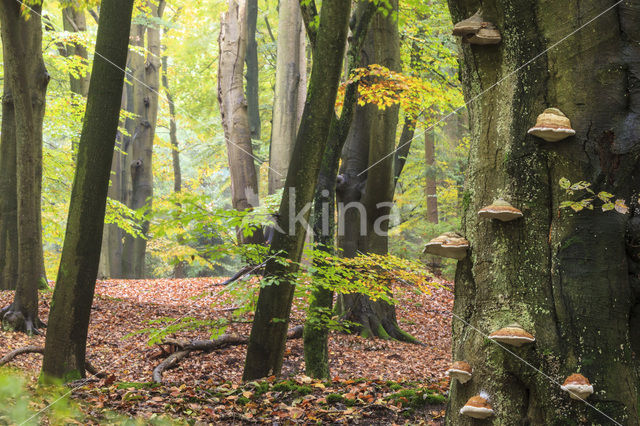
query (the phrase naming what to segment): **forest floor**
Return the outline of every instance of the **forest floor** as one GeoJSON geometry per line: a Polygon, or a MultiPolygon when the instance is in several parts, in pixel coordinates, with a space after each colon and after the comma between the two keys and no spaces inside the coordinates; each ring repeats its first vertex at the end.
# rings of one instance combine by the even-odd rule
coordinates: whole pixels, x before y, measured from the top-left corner
{"type": "MultiPolygon", "coordinates": [[[[113,410],[121,415],[148,418],[164,414],[172,419],[200,423],[314,423],[320,421],[330,423],[384,424],[401,423],[441,424],[448,381],[445,372],[450,362],[451,311],[453,303],[452,284],[443,281],[427,295],[402,284],[394,285],[399,325],[423,343],[419,345],[348,335],[332,332],[330,338],[330,366],[333,379],[329,381],[315,381],[305,376],[302,339],[288,340],[283,369],[283,382],[274,378],[243,384],[241,378],[246,345],[218,349],[210,353],[193,352],[175,368],[165,372],[162,385],[152,384],[152,371],[162,360],[158,346],[148,344],[149,334],[130,334],[159,325],[149,325],[150,320],[192,318],[209,320],[231,318],[234,299],[225,288],[215,285],[223,279],[200,278],[196,279],[112,280],[98,282],[89,332],[88,358],[97,369],[108,374],[107,378],[95,380],[73,389],[72,396],[82,408],[86,422],[101,422],[104,418],[103,410],[113,410]]],[[[0,358],[14,349],[29,345],[44,346],[44,338],[0,331],[0,358]]],[[[29,354],[18,357],[10,364],[35,378],[41,365],[41,355],[29,354]]],[[[203,327],[170,335],[182,339],[210,339],[212,334],[203,327]]],[[[249,313],[244,321],[231,323],[225,332],[248,336],[252,317],[249,313]]],[[[51,293],[43,292],[40,303],[40,318],[47,319],[51,293]]],[[[303,324],[304,314],[299,303],[293,307],[291,327],[303,324]]],[[[0,292],[0,307],[10,304],[12,292],[0,292]]]]}

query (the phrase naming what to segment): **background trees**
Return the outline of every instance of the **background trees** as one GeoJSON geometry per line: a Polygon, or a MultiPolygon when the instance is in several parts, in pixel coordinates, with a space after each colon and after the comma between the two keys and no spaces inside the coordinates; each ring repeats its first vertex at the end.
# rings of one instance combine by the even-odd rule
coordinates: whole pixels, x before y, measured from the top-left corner
{"type": "MultiPolygon", "coordinates": [[[[467,360],[474,368],[473,381],[465,386],[452,384],[448,424],[462,424],[457,410],[474,394],[482,390],[488,394],[499,419],[517,419],[534,424],[565,423],[577,419],[589,423],[608,423],[601,411],[622,424],[637,424],[638,400],[637,360],[631,355],[639,340],[635,325],[637,281],[636,271],[637,207],[628,215],[586,209],[577,213],[558,209],[566,194],[557,182],[562,178],[593,183],[593,191],[605,191],[634,202],[639,190],[638,157],[640,152],[637,114],[638,36],[638,6],[623,2],[594,21],[590,20],[612,7],[612,2],[590,1],[588,12],[566,4],[501,0],[482,3],[485,20],[495,22],[504,34],[501,46],[462,45],[461,73],[466,97],[470,101],[471,148],[468,180],[465,188],[463,230],[471,245],[471,255],[459,263],[456,275],[453,340],[455,360],[467,360]],[[577,136],[552,144],[526,134],[546,107],[559,107],[570,119],[577,136]],[[487,342],[484,335],[516,321],[537,338],[535,344],[513,349],[516,357],[487,342]],[[507,199],[524,212],[524,219],[506,223],[480,219],[476,211],[499,197],[507,199]],[[558,384],[575,371],[587,376],[597,390],[589,405],[565,397],[558,384]],[[523,359],[533,368],[522,366],[523,359]],[[571,37],[558,43],[569,32],[571,37]]],[[[455,22],[476,12],[477,2],[452,0],[450,6],[455,22]]]]}

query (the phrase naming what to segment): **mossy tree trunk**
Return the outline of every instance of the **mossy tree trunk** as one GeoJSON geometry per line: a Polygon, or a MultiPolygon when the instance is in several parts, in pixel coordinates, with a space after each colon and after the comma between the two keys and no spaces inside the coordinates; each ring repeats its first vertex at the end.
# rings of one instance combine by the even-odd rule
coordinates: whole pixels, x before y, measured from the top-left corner
{"type": "MultiPolygon", "coordinates": [[[[468,384],[452,383],[447,425],[476,424],[458,413],[469,397],[485,390],[496,415],[485,424],[611,424],[609,417],[624,425],[639,425],[637,358],[640,340],[638,321],[640,290],[638,267],[640,164],[640,5],[637,1],[623,2],[579,31],[578,27],[613,5],[612,1],[569,2],[490,0],[482,2],[485,20],[495,23],[502,33],[503,43],[496,46],[462,45],[461,71],[466,99],[473,100],[469,105],[472,140],[463,214],[463,232],[471,244],[470,255],[457,265],[453,327],[453,359],[470,362],[474,376],[468,384]],[[562,178],[592,182],[595,192],[604,190],[628,201],[632,213],[602,212],[597,202],[594,211],[559,210],[559,204],[569,198],[557,183],[562,178]],[[577,136],[549,144],[526,133],[546,107],[557,107],[570,118],[577,136]],[[483,336],[516,321],[536,337],[535,344],[510,349],[522,360],[491,343],[483,336]],[[505,198],[524,212],[524,218],[507,223],[479,219],[476,212],[497,197],[505,198]],[[570,399],[558,384],[575,371],[587,376],[596,390],[586,403],[570,399]],[[516,74],[511,73],[533,58],[537,58],[516,74]],[[560,39],[576,29],[576,33],[560,43],[560,39]]],[[[455,22],[473,15],[481,4],[475,0],[448,0],[455,22]]]]}
{"type": "Polygon", "coordinates": [[[101,242],[112,157],[117,131],[124,78],[123,70],[126,61],[133,0],[103,0],[101,6],[94,62],[78,156],[77,167],[73,185],[62,257],[53,298],[45,347],[42,374],[43,381],[57,380],[69,381],[84,377],[87,334],[100,256],[101,242]]]}
{"type": "Polygon", "coordinates": [[[294,293],[294,282],[290,274],[297,272],[307,231],[304,225],[291,216],[302,216],[306,222],[309,217],[309,208],[312,201],[332,119],[346,41],[351,2],[347,0],[325,0],[322,5],[316,43],[313,53],[313,64],[305,106],[285,184],[283,199],[280,206],[278,224],[282,232],[275,232],[265,271],[265,278],[275,282],[261,288],[248,347],[243,378],[249,380],[280,373],[283,360],[288,322],[294,293]]]}
{"type": "MultiPolygon", "coordinates": [[[[50,78],[43,61],[42,46],[41,7],[35,4],[28,19],[22,14],[20,3],[10,0],[2,0],[0,4],[0,19],[1,23],[5,79],[11,92],[9,98],[4,102],[12,102],[13,114],[10,113],[7,119],[13,118],[15,125],[15,157],[17,217],[17,250],[18,262],[16,292],[13,304],[0,311],[0,318],[5,326],[34,334],[41,325],[38,316],[38,288],[44,278],[41,228],[42,148],[42,127],[45,109],[46,89],[50,78]]],[[[13,196],[12,189],[8,195],[13,196]]]]}

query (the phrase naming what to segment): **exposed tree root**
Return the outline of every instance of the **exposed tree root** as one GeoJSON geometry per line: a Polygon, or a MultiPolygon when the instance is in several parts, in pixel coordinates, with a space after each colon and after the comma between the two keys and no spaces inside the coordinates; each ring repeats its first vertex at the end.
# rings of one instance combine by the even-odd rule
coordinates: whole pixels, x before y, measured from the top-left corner
{"type": "Polygon", "coordinates": [[[39,329],[47,327],[45,323],[44,323],[38,318],[37,313],[34,315],[25,314],[21,309],[15,309],[14,303],[0,310],[0,321],[3,327],[4,328],[19,332],[23,332],[29,335],[42,335],[42,333],[39,329]]]}
{"type": "MultiPolygon", "coordinates": [[[[12,351],[0,359],[0,367],[10,362],[20,355],[32,353],[44,354],[44,347],[34,346],[28,346],[19,348],[12,351]]],[[[87,360],[85,360],[85,368],[88,373],[94,376],[100,378],[104,378],[108,375],[104,372],[100,372],[87,360]]]]}
{"type": "MultiPolygon", "coordinates": [[[[218,338],[213,340],[196,340],[188,341],[173,339],[166,339],[161,343],[164,345],[169,345],[178,349],[170,355],[154,369],[152,377],[154,382],[158,383],[162,383],[162,375],[167,370],[175,367],[183,359],[187,357],[190,353],[195,351],[208,352],[225,347],[241,345],[248,343],[248,337],[232,334],[224,334],[218,338]]],[[[302,338],[303,332],[303,326],[298,326],[293,328],[288,332],[287,339],[289,340],[302,338]]]]}

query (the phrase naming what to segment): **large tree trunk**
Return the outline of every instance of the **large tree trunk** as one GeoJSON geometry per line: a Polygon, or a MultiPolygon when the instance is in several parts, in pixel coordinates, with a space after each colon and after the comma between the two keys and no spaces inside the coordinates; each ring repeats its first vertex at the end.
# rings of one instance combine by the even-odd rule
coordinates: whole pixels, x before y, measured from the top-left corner
{"type": "MultiPolygon", "coordinates": [[[[229,10],[223,15],[219,40],[218,98],[226,142],[231,180],[232,202],[234,209],[241,211],[250,209],[257,204],[258,196],[258,177],[253,154],[247,107],[243,87],[243,74],[247,35],[245,17],[246,0],[229,0],[229,10]]],[[[261,243],[263,239],[261,230],[256,230],[251,237],[246,237],[238,229],[238,240],[243,243],[261,243]]]]}
{"type": "Polygon", "coordinates": [[[425,193],[427,210],[427,214],[426,218],[429,223],[438,223],[437,183],[436,178],[435,155],[435,142],[434,131],[431,129],[425,129],[424,133],[425,153],[426,176],[425,189],[425,193]]]}
{"type": "Polygon", "coordinates": [[[0,4],[0,19],[2,28],[3,52],[5,75],[11,89],[14,111],[16,143],[17,201],[18,263],[18,278],[15,297],[12,305],[0,311],[0,317],[7,326],[32,333],[41,325],[37,315],[38,301],[37,290],[43,279],[43,253],[41,233],[42,142],[42,126],[44,117],[46,90],[49,78],[42,56],[42,32],[40,16],[41,10],[39,6],[34,6],[29,20],[22,16],[20,3],[10,0],[2,0],[0,4]]]}
{"type": "MultiPolygon", "coordinates": [[[[159,27],[152,25],[146,27],[136,24],[136,36],[145,41],[146,32],[146,52],[144,56],[132,52],[132,56],[137,56],[136,65],[134,69],[134,101],[134,110],[137,122],[131,140],[129,160],[129,169],[131,185],[131,197],[129,201],[129,207],[135,210],[142,209],[150,210],[152,206],[153,188],[153,170],[152,165],[153,149],[158,110],[158,97],[160,81],[161,52],[159,27]]],[[[123,275],[128,278],[145,278],[145,264],[147,239],[138,237],[126,236],[123,251],[123,275]]],[[[157,3],[148,2],[149,11],[152,17],[161,18],[165,7],[165,2],[161,1],[157,3]]],[[[141,230],[144,236],[148,235],[149,223],[146,219],[141,222],[141,230]]]]}
{"type": "Polygon", "coordinates": [[[245,60],[246,64],[246,87],[247,109],[251,138],[259,140],[261,136],[261,129],[259,93],[259,75],[258,48],[255,36],[256,35],[258,8],[258,0],[247,0],[246,15],[246,25],[247,35],[246,39],[247,43],[245,60]]]}
{"type": "Polygon", "coordinates": [[[116,138],[124,77],[122,70],[125,66],[129,37],[128,29],[132,14],[133,0],[102,0],[96,46],[96,57],[94,61],[86,111],[79,149],[77,167],[72,192],[62,257],[50,312],[43,364],[42,376],[45,381],[70,381],[84,377],[87,334],[99,261],[107,193],[109,182],[112,156],[116,138]]]}
{"type": "Polygon", "coordinates": [[[15,289],[17,284],[18,276],[18,241],[17,218],[17,180],[16,157],[16,142],[15,113],[13,97],[8,79],[5,77],[2,104],[2,124],[0,140],[0,290],[15,289]]]}
{"type": "Polygon", "coordinates": [[[278,216],[278,222],[281,232],[275,232],[265,270],[265,278],[274,282],[261,288],[248,347],[243,378],[249,380],[280,373],[284,354],[287,328],[294,292],[293,278],[289,275],[297,271],[306,236],[306,224],[296,219],[308,220],[310,207],[313,197],[334,109],[346,41],[350,8],[350,0],[324,0],[322,7],[316,45],[313,54],[314,59],[307,98],[285,184],[285,189],[278,216]]]}
{"type": "MultiPolygon", "coordinates": [[[[495,23],[504,36],[501,46],[462,45],[462,77],[466,100],[470,100],[471,148],[463,220],[463,231],[471,246],[469,256],[457,264],[453,328],[453,359],[470,362],[474,376],[468,384],[452,382],[447,423],[452,425],[473,424],[458,413],[469,397],[485,390],[496,414],[492,424],[611,424],[609,417],[624,425],[638,425],[638,364],[633,352],[639,350],[640,336],[637,315],[640,305],[638,199],[640,188],[640,2],[636,0],[623,2],[591,23],[587,21],[614,4],[609,0],[570,2],[490,0],[482,2],[485,20],[495,23]],[[564,177],[572,181],[587,180],[596,192],[605,190],[627,200],[632,207],[630,215],[602,211],[596,202],[596,209],[577,212],[559,210],[559,203],[569,197],[557,183],[564,177]],[[555,143],[547,143],[526,133],[546,107],[559,107],[570,119],[577,136],[555,143]],[[507,352],[484,336],[515,321],[535,336],[536,342],[507,352]],[[505,223],[478,218],[478,210],[498,196],[508,200],[525,214],[521,220],[505,223]],[[596,393],[587,399],[592,406],[569,398],[559,387],[566,377],[578,371],[590,380],[596,393]]],[[[473,15],[479,6],[476,1],[448,0],[455,22],[473,15]]]]}
{"type": "Polygon", "coordinates": [[[279,14],[277,48],[276,75],[273,108],[272,128],[269,165],[269,193],[272,194],[283,187],[295,142],[301,111],[298,110],[305,106],[299,102],[299,91],[304,90],[302,77],[306,74],[306,70],[302,68],[304,64],[305,52],[300,43],[301,33],[304,35],[303,23],[298,0],[281,0],[279,7],[279,14]]]}

